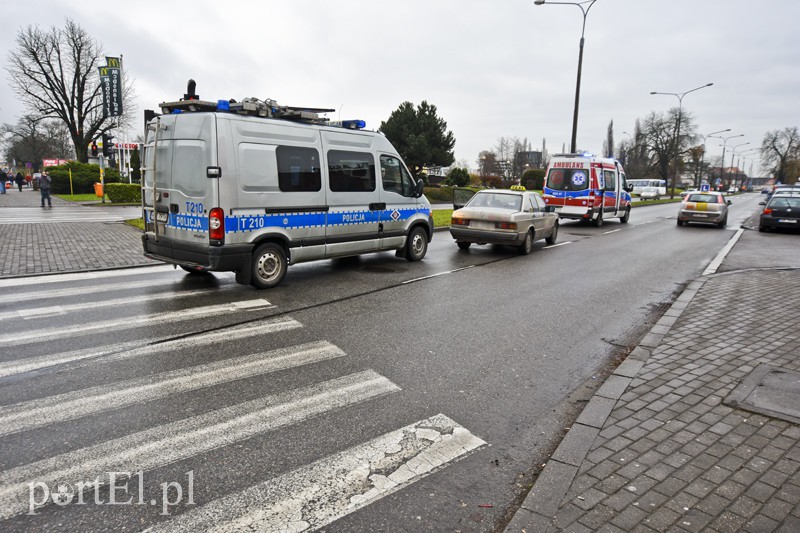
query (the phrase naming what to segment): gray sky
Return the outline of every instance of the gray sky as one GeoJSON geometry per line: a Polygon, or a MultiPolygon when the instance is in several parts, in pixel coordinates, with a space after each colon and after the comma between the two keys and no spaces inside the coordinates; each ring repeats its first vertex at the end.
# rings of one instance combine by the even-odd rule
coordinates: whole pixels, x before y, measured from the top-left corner
{"type": "MultiPolygon", "coordinates": [[[[368,129],[376,129],[402,101],[433,103],[456,137],[455,156],[475,168],[479,151],[493,148],[499,136],[526,138],[538,150],[544,138],[551,153],[569,149],[582,12],[575,5],[534,5],[532,0],[406,0],[392,3],[378,0],[265,0],[259,3],[235,0],[178,2],[143,0],[130,3],[32,0],[0,4],[2,62],[4,66],[18,30],[25,25],[62,26],[68,16],[76,21],[100,42],[107,55],[123,55],[126,74],[135,78],[137,117],[146,109],[183,96],[188,78],[195,78],[200,98],[211,100],[248,97],[272,98],[284,105],[336,108],[343,118],[366,119],[368,129]]],[[[650,96],[650,91],[680,93],[713,81],[714,86],[686,95],[683,108],[695,115],[699,134],[730,128],[728,135],[745,134],[728,142],[728,147],[750,141],[738,151],[760,146],[765,131],[800,125],[800,1],[788,0],[596,0],[587,20],[577,147],[600,153],[609,121],[613,119],[616,143],[626,138],[622,131],[633,132],[635,119],[678,105],[676,96],[650,96]]],[[[0,91],[0,123],[14,123],[24,110],[11,92],[4,70],[0,91]]],[[[719,157],[721,140],[708,140],[708,157],[719,157]]],[[[746,166],[758,159],[752,151],[746,166]]]]}

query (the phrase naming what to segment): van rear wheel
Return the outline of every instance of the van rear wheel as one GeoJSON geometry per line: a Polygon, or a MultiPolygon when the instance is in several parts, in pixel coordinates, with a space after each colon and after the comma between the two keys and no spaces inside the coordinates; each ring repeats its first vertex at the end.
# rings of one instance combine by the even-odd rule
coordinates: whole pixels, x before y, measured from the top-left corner
{"type": "Polygon", "coordinates": [[[411,232],[408,237],[406,244],[406,259],[413,262],[422,260],[426,254],[428,247],[428,242],[427,235],[424,229],[420,227],[416,227],[411,232]]]}
{"type": "Polygon", "coordinates": [[[255,287],[261,289],[266,289],[274,287],[281,283],[286,274],[288,265],[286,254],[280,245],[273,243],[266,243],[258,248],[252,257],[252,271],[251,284],[255,287]]]}

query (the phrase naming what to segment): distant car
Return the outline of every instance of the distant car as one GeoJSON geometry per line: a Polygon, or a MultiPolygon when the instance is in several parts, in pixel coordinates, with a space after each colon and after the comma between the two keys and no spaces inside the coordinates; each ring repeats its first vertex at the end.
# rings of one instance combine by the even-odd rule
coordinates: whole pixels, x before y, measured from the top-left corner
{"type": "Polygon", "coordinates": [[[645,187],[640,194],[640,199],[645,200],[658,200],[660,197],[659,189],[656,187],[645,187]]]}
{"type": "Polygon", "coordinates": [[[680,226],[686,225],[690,222],[699,222],[713,224],[720,228],[726,227],[728,215],[728,207],[733,203],[729,200],[726,200],[721,192],[696,192],[688,195],[683,200],[677,219],[677,225],[680,226]]]}
{"type": "Polygon", "coordinates": [[[760,216],[759,231],[762,232],[775,228],[800,228],[800,194],[788,194],[776,192],[769,201],[759,203],[765,206],[760,216]]]}
{"type": "Polygon", "coordinates": [[[467,250],[471,244],[495,244],[515,246],[520,254],[527,255],[532,251],[534,240],[545,239],[548,244],[555,244],[558,232],[558,214],[549,210],[541,196],[535,192],[524,190],[524,187],[516,186],[512,190],[490,189],[478,191],[463,207],[455,203],[451,221],[450,232],[460,249],[467,250]]]}
{"type": "Polygon", "coordinates": [[[769,194],[772,192],[772,188],[768,186],[767,187],[763,187],[761,191],[761,194],[769,194]]]}

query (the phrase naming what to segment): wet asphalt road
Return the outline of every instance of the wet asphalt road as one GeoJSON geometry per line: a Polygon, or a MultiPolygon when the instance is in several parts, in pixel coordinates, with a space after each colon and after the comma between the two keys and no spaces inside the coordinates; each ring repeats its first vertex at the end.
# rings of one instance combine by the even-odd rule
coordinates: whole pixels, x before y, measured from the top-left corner
{"type": "MultiPolygon", "coordinates": [[[[311,486],[308,466],[440,414],[460,427],[443,435],[469,433],[476,447],[458,449],[427,471],[347,511],[315,495],[305,509],[312,509],[328,531],[491,531],[502,525],[590,391],[601,382],[604,369],[636,343],[684,284],[699,276],[757,205],[759,195],[735,196],[728,228],[675,226],[676,204],[635,208],[627,226],[613,220],[598,228],[563,221],[556,247],[538,241],[531,256],[519,257],[512,250],[482,246],[459,252],[447,232],[437,232],[424,262],[411,264],[389,253],[293,266],[281,287],[263,292],[235,285],[232,274],[192,275],[162,267],[103,273],[99,276],[71,275],[3,282],[0,316],[0,492],[0,529],[11,531],[79,531],[138,530],[204,509],[227,520],[232,509],[219,499],[229,494],[243,502],[242,490],[298,472],[300,488],[311,486]],[[117,492],[118,500],[142,501],[143,505],[109,505],[108,486],[97,491],[98,504],[47,505],[29,515],[29,483],[40,481],[56,492],[59,479],[90,481],[111,469],[142,473],[117,492]],[[255,354],[256,362],[275,358],[296,346],[306,346],[313,359],[259,371],[226,364],[255,354]],[[163,514],[161,483],[181,483],[185,492],[191,477],[193,505],[183,500],[163,514]],[[255,415],[238,426],[223,423],[256,411],[265,397],[286,406],[285,421],[255,415]],[[338,396],[325,396],[319,384],[342,385],[343,378],[354,381],[338,396]],[[369,380],[360,392],[352,383],[369,380]]],[[[254,498],[249,508],[294,500],[271,485],[269,494],[254,498]]],[[[354,475],[344,501],[363,488],[365,478],[354,475]]],[[[282,507],[275,520],[284,525],[301,523],[282,507]]]]}

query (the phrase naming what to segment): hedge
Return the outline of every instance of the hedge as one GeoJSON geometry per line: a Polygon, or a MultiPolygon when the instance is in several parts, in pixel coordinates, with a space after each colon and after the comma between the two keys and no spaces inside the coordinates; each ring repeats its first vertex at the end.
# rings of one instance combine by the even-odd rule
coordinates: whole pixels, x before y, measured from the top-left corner
{"type": "MultiPolygon", "coordinates": [[[[73,161],[60,166],[48,167],[47,170],[51,178],[51,189],[54,194],[90,194],[94,193],[94,183],[100,182],[100,170],[98,165],[75,162],[73,161]],[[72,173],[72,184],[73,190],[70,192],[70,169],[72,173]]],[[[106,168],[105,173],[104,182],[107,184],[120,182],[120,178],[118,170],[114,168],[106,168]]]]}
{"type": "Polygon", "coordinates": [[[113,203],[141,203],[141,186],[137,184],[119,183],[108,183],[105,188],[105,192],[109,199],[113,203]]]}

